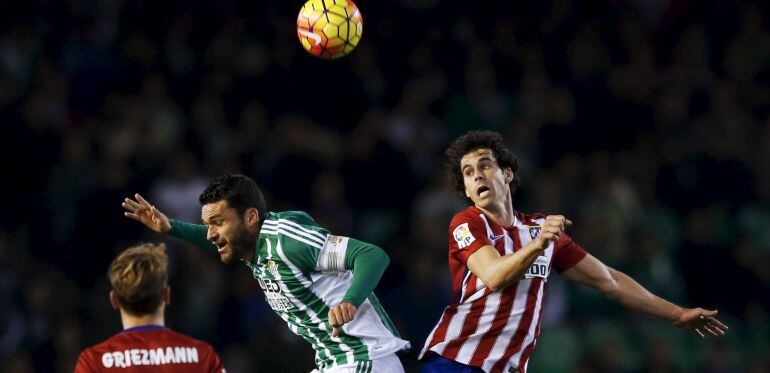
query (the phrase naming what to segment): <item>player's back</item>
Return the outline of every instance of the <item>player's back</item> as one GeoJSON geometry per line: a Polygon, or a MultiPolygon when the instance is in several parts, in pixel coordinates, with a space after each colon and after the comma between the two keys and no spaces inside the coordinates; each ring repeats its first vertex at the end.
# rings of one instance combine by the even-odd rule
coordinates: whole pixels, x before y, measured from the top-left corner
{"type": "Polygon", "coordinates": [[[179,372],[224,372],[220,359],[211,346],[204,342],[195,339],[161,326],[151,325],[127,329],[99,344],[84,350],[79,357],[75,370],[76,373],[94,372],[162,372],[166,373],[179,372]]]}

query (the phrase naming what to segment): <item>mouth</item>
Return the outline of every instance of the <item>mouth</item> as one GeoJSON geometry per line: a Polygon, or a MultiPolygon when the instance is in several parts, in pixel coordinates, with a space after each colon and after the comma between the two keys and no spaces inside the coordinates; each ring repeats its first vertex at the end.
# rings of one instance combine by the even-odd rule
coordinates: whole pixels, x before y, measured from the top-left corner
{"type": "Polygon", "coordinates": [[[218,247],[218,251],[220,254],[224,251],[227,244],[227,241],[223,240],[222,241],[214,242],[213,243],[218,247]]]}
{"type": "Polygon", "coordinates": [[[482,198],[488,196],[489,192],[490,194],[490,189],[486,186],[481,186],[477,188],[477,195],[482,198]]]}

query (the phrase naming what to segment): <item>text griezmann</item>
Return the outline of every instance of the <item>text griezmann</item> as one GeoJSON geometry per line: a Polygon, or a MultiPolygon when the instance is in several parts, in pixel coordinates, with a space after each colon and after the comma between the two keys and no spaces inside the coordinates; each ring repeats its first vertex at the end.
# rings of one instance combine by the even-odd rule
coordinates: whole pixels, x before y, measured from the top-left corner
{"type": "Polygon", "coordinates": [[[107,352],[102,355],[102,362],[105,368],[109,368],[113,367],[120,368],[125,368],[134,365],[158,365],[188,363],[198,363],[199,359],[197,347],[168,347],[164,348],[160,347],[155,349],[132,349],[128,350],[107,352]]]}

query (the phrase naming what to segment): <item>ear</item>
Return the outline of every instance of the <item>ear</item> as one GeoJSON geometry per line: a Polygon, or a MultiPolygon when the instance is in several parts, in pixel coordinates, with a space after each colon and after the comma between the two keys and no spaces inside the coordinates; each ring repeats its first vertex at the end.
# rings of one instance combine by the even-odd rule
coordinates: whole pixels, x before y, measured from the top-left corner
{"type": "Polygon", "coordinates": [[[111,290],[109,293],[109,299],[112,307],[116,310],[120,310],[120,304],[116,294],[111,290]]]}
{"type": "Polygon", "coordinates": [[[504,171],[504,176],[506,183],[511,183],[514,175],[512,170],[510,169],[512,168],[505,168],[504,171]]]}
{"type": "Polygon", "coordinates": [[[467,198],[470,198],[470,195],[467,189],[467,187],[464,191],[467,198]]]}
{"type": "Polygon", "coordinates": [[[245,216],[244,218],[247,224],[247,225],[254,226],[259,223],[260,218],[259,217],[259,211],[255,208],[250,208],[245,211],[245,216]]]}
{"type": "Polygon", "coordinates": [[[170,303],[170,287],[168,286],[166,286],[163,291],[161,300],[165,305],[169,305],[170,303]]]}

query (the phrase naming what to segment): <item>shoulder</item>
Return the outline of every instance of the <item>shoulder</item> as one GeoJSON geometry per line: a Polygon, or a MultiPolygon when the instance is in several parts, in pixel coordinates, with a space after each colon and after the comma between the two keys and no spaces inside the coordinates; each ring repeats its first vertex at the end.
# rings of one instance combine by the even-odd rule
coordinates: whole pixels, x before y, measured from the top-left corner
{"type": "Polygon", "coordinates": [[[178,343],[183,343],[192,347],[196,347],[200,353],[201,352],[211,353],[215,354],[213,347],[208,343],[179,332],[175,331],[171,329],[165,329],[165,332],[169,334],[170,338],[178,343]]]}
{"type": "Polygon", "coordinates": [[[110,348],[115,342],[119,334],[114,336],[113,336],[102,342],[84,349],[79,355],[76,364],[75,371],[76,373],[87,372],[91,372],[100,371],[102,356],[106,353],[110,352],[111,348],[110,348]]]}
{"type": "Polygon", "coordinates": [[[318,225],[313,218],[307,213],[303,211],[294,210],[294,211],[271,212],[266,220],[267,221],[287,221],[292,222],[303,225],[316,226],[318,225]]]}
{"type": "Polygon", "coordinates": [[[450,223],[450,227],[455,227],[461,224],[468,223],[483,223],[482,217],[483,213],[474,206],[469,206],[468,208],[455,214],[450,223]]]}

